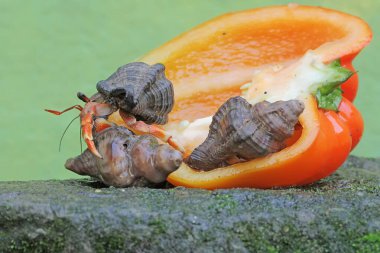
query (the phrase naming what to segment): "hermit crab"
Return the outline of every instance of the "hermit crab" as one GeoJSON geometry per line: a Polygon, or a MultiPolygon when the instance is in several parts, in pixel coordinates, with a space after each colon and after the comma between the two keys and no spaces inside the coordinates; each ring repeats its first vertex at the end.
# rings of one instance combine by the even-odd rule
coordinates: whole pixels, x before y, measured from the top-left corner
{"type": "Polygon", "coordinates": [[[174,103],[173,87],[171,83],[165,76],[164,72],[165,68],[162,64],[155,64],[151,66],[142,62],[133,62],[125,65],[121,67],[106,80],[98,82],[97,87],[98,92],[89,98],[82,93],[78,93],[78,98],[86,103],[84,107],[77,105],[71,107],[61,112],[53,110],[45,110],[54,114],[59,115],[74,108],[80,110],[81,125],[83,137],[90,151],[95,155],[102,159],[94,144],[93,137],[93,128],[94,126],[100,130],[109,126],[105,119],[117,110],[126,127],[135,132],[152,134],[180,150],[181,148],[174,139],[161,129],[151,124],[165,124],[168,119],[168,113],[172,110],[174,103]]]}
{"type": "Polygon", "coordinates": [[[134,62],[122,66],[106,80],[98,82],[97,87],[98,92],[89,98],[82,93],[78,93],[78,97],[86,103],[83,107],[77,104],[63,111],[45,110],[54,114],[59,115],[74,108],[80,110],[81,128],[83,137],[88,147],[82,155],[65,163],[67,168],[79,174],[84,174],[97,177],[107,184],[115,186],[128,186],[133,184],[136,178],[143,176],[151,182],[157,183],[165,181],[167,174],[179,167],[182,154],[174,149],[182,150],[175,140],[159,127],[149,124],[165,124],[168,119],[168,113],[172,110],[174,99],[172,83],[165,77],[163,64],[150,65],[140,62],[134,62]],[[115,128],[115,124],[107,120],[109,116],[114,113],[118,114],[121,123],[126,129],[115,128]],[[145,135],[137,141],[136,136],[127,129],[139,134],[150,134],[172,145],[175,149],[159,144],[153,136],[145,135]],[[134,143],[139,148],[132,148],[130,143],[134,143]]]}

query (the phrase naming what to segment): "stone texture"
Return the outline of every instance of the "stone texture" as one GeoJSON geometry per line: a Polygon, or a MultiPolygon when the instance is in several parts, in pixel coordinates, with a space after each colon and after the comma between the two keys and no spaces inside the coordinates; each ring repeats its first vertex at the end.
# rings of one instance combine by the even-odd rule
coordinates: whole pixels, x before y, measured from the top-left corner
{"type": "Polygon", "coordinates": [[[0,252],[184,252],[353,252],[380,252],[380,159],[367,159],[352,157],[334,175],[311,186],[286,189],[260,190],[252,189],[239,189],[210,191],[184,188],[180,187],[169,189],[133,188],[124,189],[108,188],[90,180],[32,181],[24,182],[0,182],[0,252]]]}

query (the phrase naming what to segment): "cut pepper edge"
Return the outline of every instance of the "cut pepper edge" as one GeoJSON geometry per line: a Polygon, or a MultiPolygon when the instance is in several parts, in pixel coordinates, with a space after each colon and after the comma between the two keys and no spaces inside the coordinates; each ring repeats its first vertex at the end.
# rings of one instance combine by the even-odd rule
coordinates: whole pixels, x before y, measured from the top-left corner
{"type": "MultiPolygon", "coordinates": [[[[165,64],[172,61],[184,51],[188,50],[189,42],[195,40],[199,41],[204,40],[206,41],[215,35],[219,31],[231,29],[245,23],[253,22],[271,22],[271,20],[291,18],[297,17],[300,20],[310,20],[310,15],[322,21],[326,20],[332,24],[336,24],[346,34],[342,38],[332,41],[327,41],[315,49],[316,53],[322,56],[323,61],[327,63],[340,58],[344,63],[349,62],[372,40],[372,33],[370,28],[367,23],[360,18],[349,14],[321,7],[317,7],[300,5],[279,5],[281,6],[267,7],[254,9],[230,13],[222,15],[195,27],[189,31],[182,34],[142,57],[140,60],[152,64],[158,62],[165,64]]],[[[177,80],[167,72],[170,79],[176,84],[174,87],[177,101],[192,96],[192,90],[212,92],[218,90],[222,90],[231,88],[237,84],[241,85],[249,80],[251,70],[247,67],[240,68],[237,70],[231,67],[229,73],[224,73],[223,77],[213,76],[208,76],[184,78],[177,80]],[[186,89],[189,85],[193,87],[193,90],[186,89]],[[201,83],[209,83],[206,87],[201,83]],[[230,81],[234,82],[232,87],[230,81]],[[186,85],[182,82],[186,81],[186,85]]],[[[294,60],[294,58],[284,59],[287,60],[294,60]]]]}

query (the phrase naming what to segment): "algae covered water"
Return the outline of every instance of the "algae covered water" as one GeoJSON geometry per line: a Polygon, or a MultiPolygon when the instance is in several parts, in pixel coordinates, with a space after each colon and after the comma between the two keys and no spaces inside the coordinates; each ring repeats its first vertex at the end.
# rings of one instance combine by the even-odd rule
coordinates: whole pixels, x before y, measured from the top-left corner
{"type": "MultiPolygon", "coordinates": [[[[68,157],[80,154],[79,121],[75,121],[63,140],[61,152],[58,152],[58,144],[65,127],[79,113],[75,111],[56,117],[43,111],[44,108],[63,109],[81,102],[75,97],[78,90],[90,95],[94,93],[97,81],[106,78],[120,66],[136,59],[142,55],[192,27],[211,18],[227,12],[276,4],[286,4],[286,1],[243,1],[221,0],[203,1],[199,0],[187,1],[154,0],[136,1],[114,1],[110,2],[96,1],[87,2],[79,1],[10,1],[2,0],[0,4],[2,12],[0,19],[0,63],[1,105],[0,110],[1,124],[0,131],[1,159],[0,180],[21,180],[59,178],[72,178],[77,176],[65,170],[63,165],[68,157]]],[[[366,127],[362,141],[353,153],[357,155],[372,157],[380,157],[380,122],[378,115],[380,88],[378,84],[378,71],[380,52],[378,48],[379,42],[376,36],[380,28],[380,2],[365,0],[359,2],[305,1],[297,1],[301,4],[319,5],[336,9],[359,16],[366,20],[373,29],[374,39],[355,60],[354,64],[359,73],[360,85],[358,97],[355,103],[363,115],[366,127]]]]}

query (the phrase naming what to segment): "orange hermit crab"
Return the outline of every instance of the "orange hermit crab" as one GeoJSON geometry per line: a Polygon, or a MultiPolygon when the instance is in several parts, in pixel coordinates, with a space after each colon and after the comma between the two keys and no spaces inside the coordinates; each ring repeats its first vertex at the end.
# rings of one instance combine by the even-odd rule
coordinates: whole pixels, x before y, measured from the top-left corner
{"type": "Polygon", "coordinates": [[[80,116],[83,137],[90,151],[99,158],[103,158],[94,145],[93,130],[99,132],[113,125],[113,124],[105,119],[117,110],[123,121],[122,124],[134,132],[140,133],[149,133],[168,143],[177,149],[182,150],[182,149],[173,138],[160,128],[151,124],[165,124],[168,120],[168,113],[172,110],[174,103],[174,97],[172,83],[165,76],[164,72],[165,68],[162,64],[155,64],[151,66],[142,62],[133,62],[125,65],[121,67],[113,74],[108,79],[98,82],[97,87],[98,93],[89,98],[82,93],[78,92],[78,98],[86,103],[84,107],[76,105],[62,111],[46,110],[51,113],[59,115],[72,109],[77,109],[81,111],[80,116]]]}

